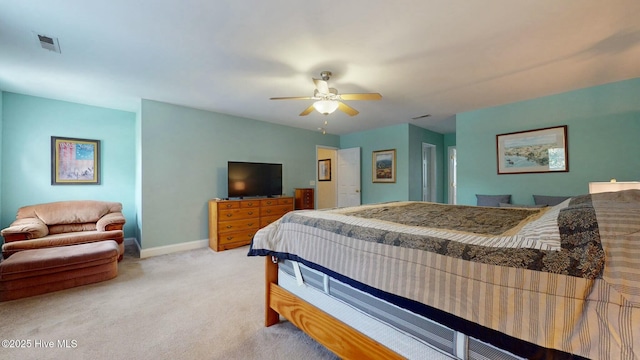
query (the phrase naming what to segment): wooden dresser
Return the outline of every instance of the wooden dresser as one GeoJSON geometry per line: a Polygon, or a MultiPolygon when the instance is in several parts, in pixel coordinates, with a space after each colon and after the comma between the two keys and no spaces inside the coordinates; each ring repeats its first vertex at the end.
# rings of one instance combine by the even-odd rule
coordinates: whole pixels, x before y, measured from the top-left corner
{"type": "Polygon", "coordinates": [[[237,200],[209,200],[209,245],[213,250],[218,251],[234,248],[250,244],[255,233],[261,228],[278,219],[286,213],[294,209],[294,202],[293,197],[282,197],[278,198],[247,199],[237,200]]]}
{"type": "Polygon", "coordinates": [[[295,210],[306,209],[315,209],[314,194],[314,188],[295,188],[295,210]]]}

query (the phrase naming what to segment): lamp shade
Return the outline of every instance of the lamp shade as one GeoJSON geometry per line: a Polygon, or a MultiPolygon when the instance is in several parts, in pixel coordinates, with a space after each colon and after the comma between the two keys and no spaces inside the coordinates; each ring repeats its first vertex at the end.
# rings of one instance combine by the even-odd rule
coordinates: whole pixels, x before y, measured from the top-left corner
{"type": "Polygon", "coordinates": [[[339,105],[337,101],[327,100],[319,100],[314,103],[313,106],[317,111],[324,115],[327,115],[332,113],[337,109],[339,105]]]}
{"type": "Polygon", "coordinates": [[[635,181],[627,182],[622,182],[613,181],[609,182],[589,182],[589,193],[596,193],[618,191],[633,189],[640,189],[640,182],[635,181]]]}

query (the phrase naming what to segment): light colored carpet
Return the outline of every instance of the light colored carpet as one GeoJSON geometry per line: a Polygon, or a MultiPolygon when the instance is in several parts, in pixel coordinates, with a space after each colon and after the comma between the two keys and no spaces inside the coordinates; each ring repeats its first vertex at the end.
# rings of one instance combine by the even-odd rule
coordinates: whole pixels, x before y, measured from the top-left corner
{"type": "Polygon", "coordinates": [[[336,359],[334,355],[286,321],[268,328],[263,327],[264,311],[264,258],[246,257],[248,247],[221,252],[214,252],[207,248],[144,259],[133,257],[129,248],[119,267],[119,277],[108,281],[23,299],[0,303],[0,340],[21,341],[25,348],[7,348],[5,341],[0,349],[0,358],[5,359],[303,359],[336,359]]]}

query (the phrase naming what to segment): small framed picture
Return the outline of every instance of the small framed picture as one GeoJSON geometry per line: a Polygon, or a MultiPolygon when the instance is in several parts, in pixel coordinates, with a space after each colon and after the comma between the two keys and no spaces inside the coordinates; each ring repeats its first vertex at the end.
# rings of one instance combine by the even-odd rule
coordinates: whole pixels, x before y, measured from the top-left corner
{"type": "Polygon", "coordinates": [[[51,185],[96,185],[100,184],[100,140],[57,137],[51,136],[51,185]]]}
{"type": "Polygon", "coordinates": [[[372,156],[372,181],[375,183],[396,183],[396,150],[394,149],[387,150],[373,151],[372,156]]]}
{"type": "Polygon", "coordinates": [[[331,181],[331,159],[324,159],[322,160],[318,160],[318,181],[331,181]]]}

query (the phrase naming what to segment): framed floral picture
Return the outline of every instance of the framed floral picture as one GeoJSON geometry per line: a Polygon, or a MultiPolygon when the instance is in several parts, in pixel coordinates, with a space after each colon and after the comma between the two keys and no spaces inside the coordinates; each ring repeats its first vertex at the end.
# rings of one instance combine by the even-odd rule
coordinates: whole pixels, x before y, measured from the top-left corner
{"type": "Polygon", "coordinates": [[[372,156],[372,181],[375,183],[396,183],[396,150],[394,149],[387,150],[373,151],[372,156]]]}
{"type": "Polygon", "coordinates": [[[96,185],[100,184],[100,140],[95,140],[51,136],[51,185],[96,185]]]}

